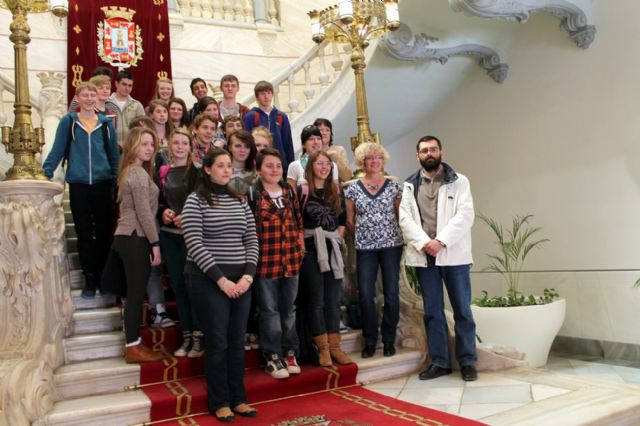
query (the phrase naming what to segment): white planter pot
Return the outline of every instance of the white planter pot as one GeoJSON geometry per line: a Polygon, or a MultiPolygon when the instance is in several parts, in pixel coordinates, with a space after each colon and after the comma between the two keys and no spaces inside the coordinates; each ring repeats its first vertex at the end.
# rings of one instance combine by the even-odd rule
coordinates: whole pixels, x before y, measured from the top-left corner
{"type": "Polygon", "coordinates": [[[513,307],[485,307],[471,306],[476,325],[476,332],[483,343],[511,346],[527,354],[525,358],[531,367],[542,367],[546,364],[551,345],[564,321],[566,310],[566,299],[561,299],[549,304],[513,307]]]}

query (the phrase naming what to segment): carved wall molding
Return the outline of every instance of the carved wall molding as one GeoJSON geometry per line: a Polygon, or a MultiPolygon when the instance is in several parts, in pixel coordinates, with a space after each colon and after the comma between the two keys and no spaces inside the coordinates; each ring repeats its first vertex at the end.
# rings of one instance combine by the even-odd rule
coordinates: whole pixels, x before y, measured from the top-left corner
{"type": "Polygon", "coordinates": [[[63,338],[71,332],[73,308],[70,292],[70,280],[64,245],[64,214],[62,208],[54,202],[54,196],[62,192],[63,186],[47,181],[12,181],[0,183],[0,294],[0,321],[3,325],[0,329],[0,424],[25,425],[36,423],[43,418],[54,402],[52,378],[54,370],[64,362],[63,338]]]}
{"type": "Polygon", "coordinates": [[[595,25],[589,25],[585,11],[574,3],[564,0],[449,0],[452,9],[457,12],[463,12],[472,16],[513,20],[523,23],[527,21],[532,13],[548,13],[561,21],[560,28],[565,31],[578,47],[585,49],[589,47],[594,40],[596,32],[595,25]]]}
{"type": "Polygon", "coordinates": [[[431,47],[431,43],[439,40],[423,33],[414,36],[410,28],[402,23],[399,29],[386,35],[380,42],[380,46],[391,56],[399,60],[416,61],[421,59],[435,61],[444,64],[452,57],[468,57],[476,60],[492,79],[498,83],[502,83],[507,78],[509,66],[505,63],[501,62],[499,54],[489,47],[478,44],[464,44],[448,47],[431,47]]]}

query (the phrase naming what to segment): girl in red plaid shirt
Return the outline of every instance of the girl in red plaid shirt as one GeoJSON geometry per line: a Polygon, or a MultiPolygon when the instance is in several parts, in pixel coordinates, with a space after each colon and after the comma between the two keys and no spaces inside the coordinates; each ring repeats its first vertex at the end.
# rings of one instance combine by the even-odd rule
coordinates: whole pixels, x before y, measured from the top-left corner
{"type": "Polygon", "coordinates": [[[300,374],[301,370],[297,363],[296,357],[299,352],[299,342],[296,330],[295,300],[298,288],[298,277],[304,249],[300,208],[296,194],[290,186],[282,181],[283,173],[282,159],[278,150],[273,148],[266,148],[256,157],[256,168],[260,178],[249,190],[249,201],[255,216],[260,252],[256,274],[257,282],[257,303],[260,327],[259,331],[262,350],[267,362],[266,372],[276,379],[284,379],[293,374],[300,374]]]}

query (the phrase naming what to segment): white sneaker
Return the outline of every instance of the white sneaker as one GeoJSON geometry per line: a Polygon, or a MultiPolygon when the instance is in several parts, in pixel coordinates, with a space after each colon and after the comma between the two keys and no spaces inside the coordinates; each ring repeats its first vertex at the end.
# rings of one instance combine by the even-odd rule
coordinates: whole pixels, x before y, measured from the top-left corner
{"type": "Polygon", "coordinates": [[[175,325],[175,321],[170,318],[164,311],[160,313],[154,314],[152,312],[151,319],[152,320],[151,327],[157,327],[164,328],[171,327],[175,325]]]}
{"type": "Polygon", "coordinates": [[[279,357],[278,354],[270,354],[265,371],[270,374],[272,378],[277,379],[284,379],[289,377],[289,373],[283,362],[279,357]]]}
{"type": "Polygon", "coordinates": [[[294,350],[289,350],[284,361],[284,364],[285,362],[287,372],[291,375],[296,375],[301,373],[301,369],[297,362],[294,350]]]}
{"type": "Polygon", "coordinates": [[[341,319],[339,326],[339,331],[342,335],[343,334],[347,333],[349,329],[348,328],[343,322],[341,319]]]}
{"type": "Polygon", "coordinates": [[[186,357],[189,352],[191,348],[192,344],[192,336],[190,332],[188,333],[183,333],[183,342],[180,348],[179,348],[174,352],[174,356],[179,357],[186,357]]]}

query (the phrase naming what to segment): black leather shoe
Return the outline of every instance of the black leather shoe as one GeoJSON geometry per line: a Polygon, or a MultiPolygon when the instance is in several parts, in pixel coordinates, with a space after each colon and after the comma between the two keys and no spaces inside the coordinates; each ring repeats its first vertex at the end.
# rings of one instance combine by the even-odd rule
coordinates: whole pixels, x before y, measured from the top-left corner
{"type": "Polygon", "coordinates": [[[361,355],[363,359],[364,358],[371,358],[374,354],[376,349],[374,346],[370,346],[366,345],[362,351],[361,355]]]}
{"type": "Polygon", "coordinates": [[[466,381],[473,381],[477,380],[477,372],[475,367],[471,365],[466,365],[461,367],[461,375],[463,380],[466,381]]]}
{"type": "Polygon", "coordinates": [[[238,415],[244,417],[254,418],[257,417],[257,410],[254,409],[248,405],[243,403],[238,405],[232,409],[233,412],[238,415]]]}
{"type": "Polygon", "coordinates": [[[388,357],[395,355],[396,351],[395,347],[393,343],[385,343],[383,349],[383,356],[388,357]]]}
{"type": "Polygon", "coordinates": [[[432,364],[426,370],[422,371],[419,375],[419,380],[429,380],[434,379],[441,376],[451,374],[452,371],[451,368],[446,368],[442,367],[432,364]]]}
{"type": "MultiPolygon", "coordinates": [[[[222,415],[218,415],[217,411],[221,410],[213,410],[209,409],[209,413],[214,416],[217,420],[223,423],[231,423],[235,421],[235,417],[231,411],[231,410],[227,411],[227,412],[232,414],[222,415]]],[[[227,408],[229,407],[224,407],[225,408],[229,409],[227,408]]]]}

